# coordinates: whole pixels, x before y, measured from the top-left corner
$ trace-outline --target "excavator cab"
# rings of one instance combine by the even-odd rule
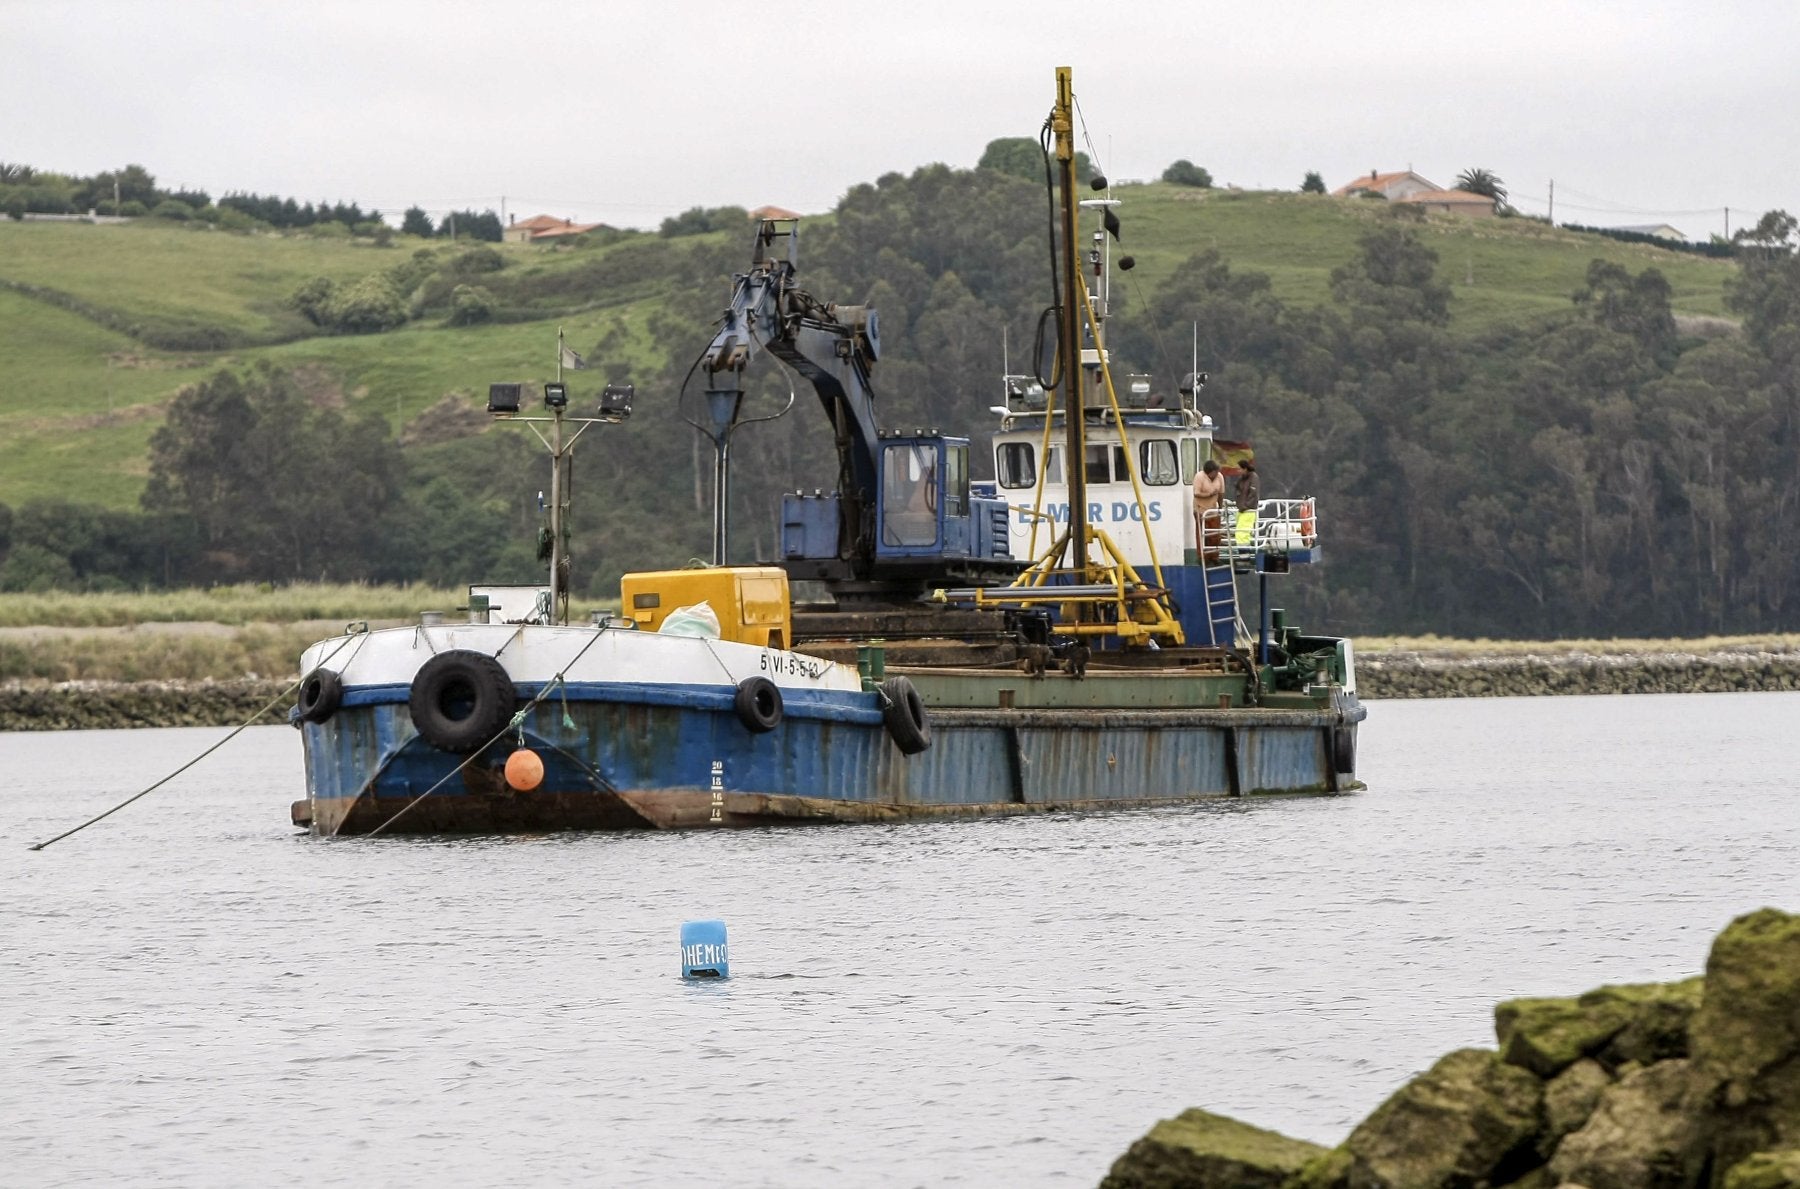
[[[911,435],[882,435],[876,452],[879,477],[874,510],[874,551],[872,577],[1018,570],[1010,552],[1007,504],[1001,500],[972,495],[967,438],[916,432]],[[840,573],[838,495],[794,493],[783,498],[782,560],[794,577],[832,577]]]

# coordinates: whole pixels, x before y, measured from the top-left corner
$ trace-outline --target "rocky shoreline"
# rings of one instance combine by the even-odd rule
[[[1704,651],[1565,651],[1483,652],[1416,650],[1364,651],[1357,654],[1359,693],[1364,699],[1392,699],[1593,694],[1736,692],[1800,690],[1800,650],[1724,648]],[[119,682],[0,682],[0,731],[238,725],[287,688],[292,679],[245,678],[228,680]],[[265,723],[286,723],[286,708],[278,706],[258,720]]]
[[[0,731],[16,731],[239,725],[288,690],[293,681],[247,678],[234,680],[126,682],[81,681],[52,683],[0,683]],[[258,718],[258,724],[286,724],[289,699],[285,699]]]
[[[1612,652],[1554,651],[1485,653],[1417,651],[1359,652],[1356,663],[1360,695],[1365,698],[1429,698],[1592,694],[1754,692],[1800,689],[1800,650],[1726,648],[1706,651]]]
[[[1101,1189],[1680,1189],[1800,1189],[1800,916],[1766,908],[1733,921],[1714,942],[1704,976],[1670,984],[1604,987],[1575,998],[1520,999],[1495,1007],[1496,1048],[1453,1051],[1397,1091],[1335,1148],[1323,1148],[1198,1109],[1158,1123],[1114,1163]]]

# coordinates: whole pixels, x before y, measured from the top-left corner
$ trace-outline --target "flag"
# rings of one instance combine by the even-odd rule
[[[573,370],[583,370],[587,366],[584,359],[576,352],[565,345],[561,347],[561,366]]]

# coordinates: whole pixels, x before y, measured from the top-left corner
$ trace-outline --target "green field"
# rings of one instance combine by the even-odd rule
[[[1122,248],[1138,258],[1139,284],[1151,290],[1180,262],[1196,251],[1216,248],[1235,270],[1268,273],[1277,296],[1292,304],[1316,304],[1329,300],[1329,274],[1354,255],[1358,237],[1393,220],[1386,203],[1286,193],[1191,189],[1158,183],[1119,189],[1126,229]],[[1463,334],[1570,309],[1570,295],[1583,286],[1589,262],[1599,257],[1635,271],[1655,266],[1670,280],[1677,313],[1717,316],[1723,314],[1723,280],[1734,272],[1731,263],[1557,228],[1526,219],[1479,219],[1434,214],[1411,226],[1438,255],[1438,276],[1452,285],[1454,328]]]
[[[320,275],[345,283],[408,260],[423,243],[401,236],[385,249],[364,241],[296,235],[237,234],[147,220],[124,226],[0,221],[0,502],[14,504],[50,497],[133,507],[147,477],[146,445],[177,390],[218,368],[269,360],[285,367],[311,364],[353,411],[373,409],[400,426],[454,392],[473,403],[492,379],[542,379],[554,369],[557,327],[580,350],[607,336],[616,344],[600,364],[650,370],[695,344],[653,342],[646,326],[676,292],[674,277],[649,274],[635,262],[657,260],[655,236],[572,250],[521,245],[499,246],[509,266],[499,275],[516,305],[507,322],[453,330],[431,315],[388,334],[324,336],[283,303],[300,283]],[[1121,188],[1124,246],[1141,265],[1123,283],[1146,295],[1193,253],[1215,247],[1237,271],[1265,271],[1284,302],[1328,301],[1329,274],[1356,253],[1358,237],[1392,216],[1377,203],[1282,193],[1192,190],[1158,183]],[[1654,265],[1669,278],[1677,313],[1719,316],[1729,263],[1555,229],[1525,219],[1475,220],[1435,215],[1415,226],[1439,255],[1439,275],[1453,285],[1453,331],[1470,336],[1511,323],[1567,314],[1591,259],[1605,258],[1637,271]],[[157,341],[192,332],[237,344],[227,351],[160,351],[142,344],[148,327]],[[433,243],[433,252],[446,261],[459,249]]]

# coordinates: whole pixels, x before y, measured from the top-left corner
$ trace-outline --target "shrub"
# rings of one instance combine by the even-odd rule
[[[119,207],[119,215],[126,217],[143,217],[149,212],[142,202],[135,200],[127,200]]]
[[[383,221],[379,219],[357,222],[351,229],[354,235],[361,238],[383,239],[384,234],[387,239],[391,239],[393,233],[391,228]]]
[[[748,213],[745,208],[734,206],[723,206],[713,208],[693,207],[676,216],[667,217],[660,226],[659,235],[668,238],[672,238],[721,230],[738,230],[748,225]]]
[[[5,213],[15,221],[22,220],[27,208],[27,200],[23,194],[16,192],[7,195],[4,204]]]
[[[27,210],[36,213],[74,213],[76,209],[67,193],[56,188],[39,186],[26,190]]]
[[[68,589],[77,586],[76,575],[68,559],[40,545],[33,543],[21,543],[10,550],[4,564],[0,566],[0,591],[15,592],[39,592],[55,589]]]
[[[1178,185],[1200,188],[1212,188],[1213,180],[1209,172],[1186,159],[1177,159],[1162,174],[1162,181]]]
[[[388,267],[383,273],[401,294],[412,294],[434,276],[438,270],[437,254],[432,250],[422,248],[413,252],[409,258]]]
[[[193,209],[185,203],[174,199],[166,199],[156,205],[151,214],[155,217],[177,221],[187,221],[193,218]]]
[[[259,225],[257,220],[239,209],[227,206],[217,208],[216,224],[222,230],[238,232],[248,232],[256,229]]]
[[[451,308],[448,324],[454,326],[474,325],[491,321],[494,311],[494,302],[491,293],[484,288],[462,284],[456,286],[452,293]]]
[[[327,327],[331,324],[331,310],[336,294],[336,283],[328,277],[319,276],[306,281],[288,297],[286,304],[316,326]]]
[[[497,249],[483,245],[460,253],[451,263],[451,269],[460,274],[480,274],[498,271],[505,267],[507,262],[505,256]]]
[[[372,274],[339,291],[327,308],[332,329],[346,333],[373,333],[395,328],[407,322],[407,310],[404,298],[388,278],[381,274]]]

